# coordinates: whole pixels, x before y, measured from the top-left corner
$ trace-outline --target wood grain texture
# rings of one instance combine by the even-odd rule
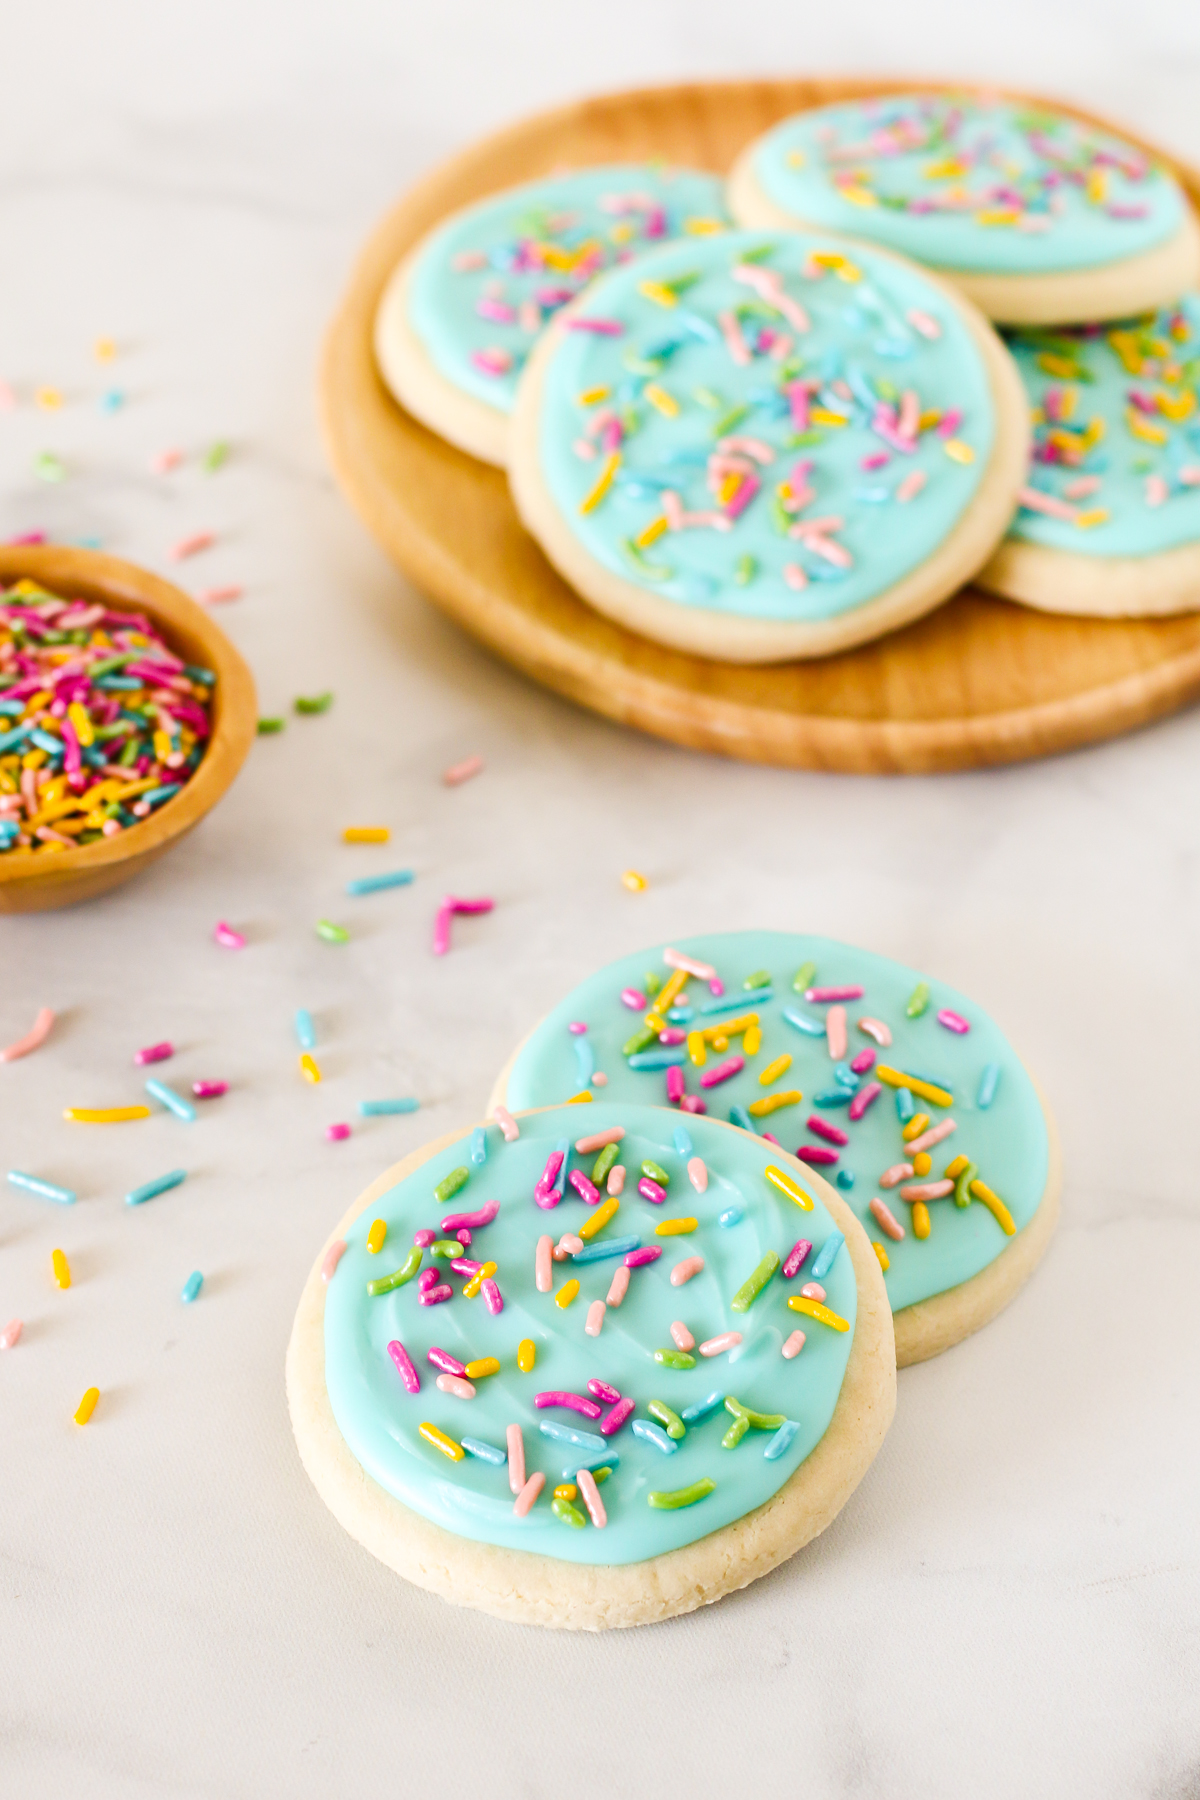
[[[78,596],[128,610],[144,611],[156,622],[169,646],[187,661],[213,670],[217,676],[211,710],[211,742],[195,773],[181,793],[148,818],[114,837],[57,854],[10,852],[0,857],[0,913],[52,910],[106,892],[158,858],[198,823],[229,787],[245,759],[257,729],[257,701],[253,678],[241,655],[204,610],[172,584],[132,564],[93,551],[63,547],[0,547],[0,583],[29,577],[64,597]]]
[[[326,440],[337,477],[365,522],[400,569],[465,628],[540,683],[613,719],[690,747],[781,766],[875,773],[914,773],[1002,763],[1063,750],[1132,729],[1185,705],[1200,693],[1200,618],[1100,620],[1037,613],[968,588],[934,614],[884,639],[828,660],[754,668],[719,664],[663,649],[592,612],[556,574],[519,523],[502,473],[465,457],[421,426],[394,402],[379,379],[372,352],[373,316],[388,275],[410,246],[444,214],[489,192],[546,174],[555,166],[660,157],[721,171],[751,137],[798,109],[867,93],[950,85],[888,79],[770,80],[681,86],[605,96],[538,116],[473,146],[428,176],[381,222],[366,246],[327,339],[320,379]],[[1070,106],[1073,115],[1123,134],[1172,165],[1194,201],[1200,202],[1200,175],[1112,123]]]

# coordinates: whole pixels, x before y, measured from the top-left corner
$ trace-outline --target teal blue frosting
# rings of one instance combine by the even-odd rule
[[[581,328],[564,332],[546,369],[539,437],[540,472],[560,515],[597,564],[679,605],[774,622],[838,618],[884,593],[931,556],[955,526],[978,489],[993,442],[996,418],[982,354],[958,312],[919,270],[857,246],[842,273],[810,260],[814,254],[843,257],[847,248],[810,235],[739,232],[667,246],[597,280],[582,315],[620,328],[612,335]],[[709,484],[709,459],[729,437],[749,437],[766,447],[772,461],[756,465],[760,487],[727,531],[703,525],[670,530],[640,550],[635,540],[664,515],[663,490],[678,495],[685,514],[709,514],[718,505]],[[615,481],[592,511],[580,511],[605,463],[579,449],[608,443],[596,426],[606,414],[623,433]],[[800,330],[732,272],[749,258],[803,308],[809,328]],[[911,450],[897,450],[879,433],[907,390],[916,393],[925,422]],[[826,535],[849,555],[847,568],[788,532],[795,523],[833,519]],[[735,362],[719,324],[735,312],[750,361]],[[793,515],[782,509],[778,488],[794,476],[812,495]],[[907,501],[896,492],[915,470],[925,486]],[[662,305],[642,289],[677,288],[677,305]],[[796,383],[811,383],[803,413],[792,410]],[[784,568],[801,569],[805,587],[790,586]],[[914,314],[939,334],[926,337],[913,321]],[[789,339],[785,358],[771,353]],[[661,395],[678,414],[663,414]]]
[[[760,1014],[763,1047],[738,1076],[705,1092],[691,1063],[683,1064],[690,1092],[703,1094],[713,1115],[721,1118],[772,1091],[800,1088],[804,1101],[761,1120],[788,1151],[824,1141],[804,1127],[811,1114],[824,1119],[851,1137],[837,1164],[818,1171],[830,1182],[844,1169],[855,1177],[845,1197],[874,1240],[883,1241],[891,1264],[884,1277],[894,1311],[942,1292],[985,1269],[1011,1241],[982,1203],[960,1209],[952,1198],[931,1203],[931,1236],[914,1238],[908,1204],[877,1180],[905,1154],[894,1094],[887,1086],[858,1122],[850,1122],[847,1107],[823,1109],[814,1097],[838,1088],[824,1038],[801,1034],[782,1017],[786,1007],[820,1027],[827,1008],[792,992],[793,976],[811,960],[819,986],[864,986],[864,999],[847,1003],[849,1055],[874,1047],[879,1063],[942,1082],[954,1097],[950,1109],[916,1100],[934,1123],[952,1116],[958,1129],[933,1150],[932,1180],[962,1151],[978,1164],[979,1176],[1006,1204],[1019,1230],[1031,1220],[1046,1188],[1049,1149],[1045,1117],[1031,1081],[1001,1030],[984,1012],[954,989],[887,958],[820,937],[778,932],[742,932],[677,939],[676,947],[717,969],[729,995]],[[578,1069],[568,1022],[586,1022],[596,1068],[607,1075],[606,1097],[666,1104],[665,1074],[630,1070],[621,1049],[644,1016],[621,1003],[622,989],[639,988],[647,972],[668,978],[659,947],[624,957],[585,980],[544,1019],[521,1049],[507,1084],[509,1108],[549,1105],[577,1090]],[[875,1195],[885,1200],[907,1232],[902,1242],[886,1240],[867,1208]],[[718,1022],[700,1009],[712,999],[706,982],[690,981],[684,995],[702,1026]],[[893,1044],[881,1050],[854,1023],[866,1015],[889,1025]],[[758,1073],[784,1051],[793,1055],[792,1067],[768,1090],[759,1085]],[[993,1063],[1000,1068],[995,1098],[986,1110],[976,1104],[983,1072]],[[906,1016],[907,1001],[923,978],[931,994],[926,1012],[914,1020]],[[773,998],[764,1002],[742,986],[748,975],[769,971]],[[970,1032],[959,1036],[936,1021],[945,1008],[969,1020]],[[740,1038],[724,1053],[708,1052],[708,1070],[740,1051]]]
[[[1197,409],[1197,386],[1200,381],[1200,296],[1190,293],[1174,308],[1121,323],[1011,333],[1009,342],[1036,415],[1031,487],[1066,504],[1083,524],[1021,507],[1009,532],[1012,538],[1090,557],[1142,557],[1200,542],[1200,414]]]
[[[1177,233],[1185,219],[1185,202],[1175,178],[1130,144],[1056,112],[955,94],[904,94],[830,106],[794,115],[763,137],[753,158],[754,173],[769,199],[798,219],[879,242],[948,271],[1044,276],[1093,268],[1149,251]]]
[[[487,1129],[487,1159],[449,1203],[437,1204],[432,1190],[448,1172],[468,1162],[466,1136],[425,1163],[356,1219],[325,1299],[325,1374],[333,1415],[352,1454],[373,1479],[408,1507],[463,1538],[579,1563],[620,1564],[640,1561],[702,1538],[766,1502],[812,1452],[829,1426],[844,1378],[856,1319],[856,1285],[850,1257],[843,1248],[824,1280],[828,1306],[852,1328],[844,1333],[788,1310],[786,1300],[805,1280],[776,1277],[745,1314],[732,1311],[729,1301],[770,1249],[783,1258],[801,1236],[815,1245],[808,1267],[836,1230],[822,1202],[803,1212],[764,1179],[771,1148],[703,1119],[687,1122],[693,1149],[709,1169],[708,1191],[696,1193],[673,1137],[678,1120],[665,1110],[603,1100],[521,1119],[519,1140],[507,1145],[497,1127]],[[720,1446],[732,1416],[722,1406],[688,1429],[675,1454],[665,1454],[625,1424],[608,1442],[618,1466],[600,1488],[609,1523],[581,1531],[558,1521],[549,1507],[553,1487],[593,1454],[541,1434],[543,1420],[596,1434],[598,1424],[567,1410],[534,1408],[535,1393],[556,1389],[585,1394],[588,1378],[601,1379],[638,1402],[634,1417],[649,1421],[648,1402],[662,1400],[678,1414],[717,1391],[760,1413],[782,1413],[799,1428],[781,1455],[767,1459],[770,1431],[752,1430],[734,1450]],[[619,1260],[553,1264],[555,1292],[577,1277],[582,1291],[566,1310],[534,1287],[536,1238],[577,1230],[592,1210],[572,1192],[552,1211],[538,1209],[532,1191],[555,1144],[616,1125],[627,1129],[619,1154],[628,1174],[618,1213],[590,1242],[634,1234],[664,1250],[657,1262],[633,1270],[623,1305],[609,1308],[598,1338],[583,1331],[589,1303],[606,1295]],[[496,1261],[505,1310],[493,1317],[480,1298],[465,1300],[454,1275],[455,1299],[428,1308],[418,1304],[416,1280],[384,1296],[368,1297],[365,1284],[401,1265],[417,1228],[437,1229],[443,1216],[478,1209],[490,1198],[501,1203],[495,1222],[475,1232],[469,1256]],[[469,1455],[454,1463],[418,1435],[421,1422],[504,1449],[508,1424],[522,1425],[527,1473],[545,1472],[547,1488],[524,1520],[514,1516],[507,1469]],[[669,1326],[686,1321],[698,1343],[731,1329],[744,1333],[741,1346],[682,1371],[658,1365],[653,1351],[673,1347]],[[502,1371],[478,1380],[476,1398],[465,1401],[439,1391],[425,1353],[435,1345],[463,1362],[494,1355]],[[672,1512],[649,1507],[648,1493],[685,1488],[707,1476],[717,1487],[699,1503]],[[666,1203],[653,1206],[635,1192],[641,1162],[649,1157],[671,1176]],[[400,1339],[420,1372],[421,1393],[408,1394],[386,1350],[391,1339]],[[680,1288],[670,1286],[669,1270],[693,1253],[705,1257],[705,1269]],[[697,1217],[700,1227],[688,1236],[655,1237],[663,1217]],[[375,1256],[365,1246],[374,1217],[387,1221],[388,1241]],[[515,1351],[525,1337],[536,1344],[536,1368],[519,1373]],[[781,1345],[798,1326],[808,1338],[798,1357],[784,1360]],[[740,1223],[722,1228],[717,1216],[732,1208],[744,1209]],[[596,1156],[572,1154],[570,1166],[590,1170]]]
[[[700,222],[728,222],[721,181],[711,175],[653,165],[613,165],[581,170],[510,188],[456,214],[426,240],[414,266],[408,292],[408,322],[442,377],[504,415],[511,411],[522,366],[542,326],[603,267]],[[523,303],[537,307],[538,321],[484,317],[477,308],[492,302],[519,315]],[[545,258],[574,255],[589,244],[596,247],[576,269],[554,268]],[[491,372],[474,358],[498,350],[507,367]]]

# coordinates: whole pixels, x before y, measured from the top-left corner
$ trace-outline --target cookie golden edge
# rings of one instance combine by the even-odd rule
[[[415,267],[427,248],[428,239],[422,239],[392,271],[378,306],[373,327],[373,346],[377,367],[390,395],[424,426],[475,459],[504,469],[508,460],[510,425],[508,415],[458,388],[438,370],[409,322],[409,291]]]
[[[1141,557],[1095,557],[1009,538],[1005,540],[975,579],[977,586],[1040,611],[1069,615],[1107,618],[1166,617],[1200,610],[1200,542]]]
[[[955,1287],[899,1310],[893,1317],[897,1369],[931,1359],[979,1331],[1009,1305],[1030,1278],[1044,1255],[1059,1220],[1062,1179],[1061,1147],[1057,1127],[1038,1082],[1033,1081],[1048,1133],[1049,1154],[1046,1187],[1031,1220],[984,1270]],[[496,1080],[488,1105],[489,1118],[497,1105],[504,1105],[509,1079],[531,1033],[518,1046]],[[809,1166],[801,1164],[807,1180],[813,1176]],[[823,1194],[836,1191],[822,1183]]]
[[[955,526],[931,556],[885,592],[840,618],[824,621],[756,621],[663,600],[646,589],[611,572],[593,558],[558,511],[540,472],[538,433],[546,369],[573,315],[588,297],[562,310],[534,348],[519,382],[510,435],[509,483],[520,520],[561,576],[593,608],[638,635],[690,654],[732,663],[759,664],[829,656],[884,635],[934,610],[974,576],[996,549],[1010,523],[1026,473],[1031,440],[1029,407],[1016,365],[982,313],[950,284],[924,269],[920,271],[960,315],[984,359],[996,414],[996,436],[982,481]],[[875,255],[912,267],[909,261],[875,245],[862,245]]]
[[[1004,275],[936,267],[931,271],[965,295],[993,322],[1008,326],[1048,326],[1122,318],[1173,303],[1200,279],[1200,226],[1186,200],[1184,219],[1175,234],[1151,250],[1090,269],[1041,275]],[[841,241],[854,242],[853,235],[833,230],[787,211],[766,195],[753,168],[761,139],[743,150],[729,176],[726,193],[728,209],[740,227],[824,233]]]
[[[856,1277],[857,1319],[845,1375],[829,1427],[814,1450],[772,1498],[752,1512],[694,1543],[638,1563],[611,1566],[578,1564],[462,1539],[410,1510],[380,1487],[354,1459],[335,1422],[325,1383],[323,1258],[328,1248],[370,1206],[435,1154],[470,1135],[456,1131],[411,1154],[382,1175],[356,1200],[322,1248],[303,1289],[286,1355],[286,1390],[290,1418],[301,1461],[321,1499],[347,1533],[396,1574],[448,1600],[507,1620],[551,1628],[596,1631],[657,1622],[708,1605],[764,1576],[822,1532],[844,1507],[876,1455],[894,1416],[896,1384],[892,1320],[881,1269],[862,1227],[835,1191],[792,1157],[775,1155],[816,1192],[843,1233]]]

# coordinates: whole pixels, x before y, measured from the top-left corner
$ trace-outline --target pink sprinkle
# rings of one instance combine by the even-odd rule
[[[326,1284],[330,1281],[346,1248],[345,1240],[337,1239],[329,1247],[321,1264],[321,1278]]]
[[[434,1230],[427,1228],[421,1228],[414,1232],[413,1239],[414,1246],[424,1249],[436,1241],[437,1234]]]
[[[903,1161],[889,1167],[879,1178],[879,1185],[886,1189],[892,1188],[913,1175],[915,1171],[911,1162]]]
[[[601,1088],[607,1085],[608,1081],[607,1075],[601,1071],[594,1071],[590,1079],[590,1085]]]
[[[508,1473],[510,1489],[515,1495],[519,1495],[526,1483],[524,1446],[521,1426],[515,1422],[507,1426],[506,1439],[508,1455]]]
[[[519,1138],[519,1129],[512,1116],[504,1106],[496,1105],[493,1109],[492,1116],[500,1128],[506,1142],[513,1142]]]
[[[487,1277],[481,1284],[481,1293],[490,1314],[497,1317],[504,1309],[504,1301],[501,1291],[493,1278]]]
[[[748,436],[734,436],[723,437],[718,444],[718,451],[728,454],[742,453],[761,465],[768,465],[774,462],[776,452],[766,443],[760,439]]]
[[[183,460],[183,452],[177,448],[172,447],[159,452],[152,460],[151,467],[153,472],[160,473],[167,473],[180,465]]]
[[[956,1122],[950,1117],[907,1143],[906,1150],[909,1158],[938,1144],[956,1130]]]
[[[785,1359],[793,1359],[802,1348],[806,1340],[805,1333],[801,1330],[794,1330],[782,1345],[782,1354]]]
[[[727,350],[733,362],[739,366],[747,366],[751,361],[751,352],[745,341],[740,324],[734,311],[723,311],[717,314],[717,322],[723,336]]]
[[[477,315],[501,323],[514,323],[516,318],[516,311],[511,305],[485,295],[476,300],[475,311]]]
[[[877,1082],[870,1082],[855,1093],[848,1110],[851,1121],[858,1121],[874,1102],[882,1091],[881,1085]]]
[[[477,1390],[471,1381],[448,1374],[441,1374],[436,1379],[436,1385],[439,1390],[465,1400],[474,1399]]]
[[[627,987],[622,992],[620,998],[625,1005],[632,1010],[639,1011],[645,1011],[648,1005],[647,997],[638,989]]]
[[[799,1271],[812,1249],[812,1242],[807,1240],[799,1240],[793,1247],[783,1265],[782,1273],[785,1279],[792,1279]]]
[[[943,416],[936,428],[938,436],[944,439],[953,437],[964,419],[961,409],[952,409]]]
[[[743,479],[739,487],[723,508],[723,516],[730,520],[736,520],[742,514],[761,488],[759,477],[747,474]]]
[[[243,950],[246,946],[246,940],[244,936],[235,930],[224,921],[218,921],[213,932],[215,942],[221,947],[232,950]]]
[[[875,451],[860,459],[860,468],[866,471],[873,471],[885,466],[891,461],[890,457],[886,451]]]
[[[619,1196],[623,1191],[626,1175],[625,1165],[618,1163],[610,1170],[606,1185],[607,1193],[611,1196]]]
[[[671,1337],[677,1348],[685,1352],[689,1351],[695,1346],[695,1339],[685,1323],[677,1320],[671,1323],[669,1328]],[[702,1354],[707,1352],[702,1350]]]
[[[468,1279],[479,1272],[483,1265],[467,1257],[457,1257],[450,1260],[449,1266],[452,1272]]]
[[[900,1187],[901,1197],[907,1201],[926,1201],[943,1197],[954,1191],[955,1183],[948,1178],[926,1182],[910,1182]]]
[[[711,1357],[722,1353],[735,1347],[743,1341],[743,1334],[737,1331],[727,1331],[707,1340],[699,1346],[699,1353],[705,1357]]]
[[[810,1165],[821,1166],[836,1164],[839,1159],[839,1153],[835,1150],[803,1144],[795,1152],[798,1159]]]
[[[913,308],[906,313],[907,322],[921,335],[930,340],[937,340],[941,334],[941,327],[937,320],[926,312]]]
[[[704,1258],[697,1254],[683,1260],[672,1269],[670,1277],[671,1285],[678,1287],[683,1285],[693,1277],[704,1269],[705,1265]]]
[[[420,1304],[428,1306],[445,1302],[453,1298],[453,1290],[451,1285],[443,1284],[429,1286],[418,1296]]]
[[[868,1016],[861,1018],[858,1022],[858,1029],[874,1039],[880,1047],[889,1047],[892,1041],[892,1035],[889,1027],[884,1022]]]
[[[970,1029],[970,1023],[961,1015],[951,1009],[943,1008],[936,1013],[937,1022],[949,1030],[961,1035],[968,1033]]]
[[[625,327],[617,321],[597,318],[588,318],[574,317],[566,320],[567,328],[572,330],[589,331],[600,335],[613,336],[622,335]]]
[[[624,1266],[628,1269],[634,1269],[656,1261],[662,1254],[661,1246],[646,1246],[627,1252],[623,1259]]]
[[[723,982],[720,977],[714,974],[709,980],[709,989],[713,997],[719,998],[724,996],[725,992],[725,987]]]
[[[630,1271],[622,1264],[615,1270],[606,1300],[609,1307],[619,1307],[627,1293],[630,1277]]]
[[[429,1289],[438,1285],[440,1280],[439,1271],[432,1266],[421,1271],[418,1277],[418,1295],[424,1295]]]
[[[901,504],[906,504],[917,496],[924,489],[928,478],[926,472],[920,469],[915,469],[905,476],[895,489],[895,500]]]
[[[775,1135],[768,1131],[763,1131],[757,1133],[763,1140],[772,1144],[777,1148],[782,1148],[780,1141]]]
[[[575,1142],[575,1151],[582,1155],[597,1151],[612,1143],[619,1142],[625,1137],[625,1127],[617,1126],[579,1138]]]
[[[610,1406],[616,1404],[621,1398],[620,1392],[608,1383],[598,1378],[591,1378],[586,1384],[588,1392],[596,1399]]]
[[[12,547],[34,546],[48,543],[48,534],[44,531],[32,531],[16,535],[6,542]]]
[[[737,1075],[745,1066],[744,1058],[739,1055],[729,1059],[724,1063],[702,1074],[700,1078],[701,1087],[711,1088]]]
[[[637,1191],[644,1199],[660,1206],[665,1200],[667,1191],[650,1177],[643,1177],[639,1179]]]
[[[847,1032],[845,1007],[840,1005],[829,1006],[825,1021],[828,1052],[831,1060],[838,1061],[845,1057],[847,1049]]]
[[[708,1183],[708,1173],[706,1165],[700,1157],[692,1157],[687,1164],[687,1172],[690,1180],[695,1190],[700,1193],[705,1193]]]
[[[568,1177],[569,1184],[582,1199],[590,1206],[596,1205],[600,1199],[600,1191],[582,1171],[577,1169],[571,1171]]]
[[[1102,484],[1100,476],[1091,475],[1077,477],[1066,484],[1063,489],[1063,496],[1069,500],[1078,500],[1089,496],[1099,490]]]
[[[466,1374],[465,1366],[462,1362],[438,1347],[432,1345],[427,1352],[427,1361],[444,1373],[461,1376]]]
[[[849,1143],[849,1136],[840,1128],[814,1114],[807,1119],[806,1127],[811,1132],[838,1146],[844,1146]]]
[[[535,1471],[524,1484],[514,1503],[513,1513],[518,1517],[525,1517],[538,1498],[545,1484],[545,1475],[540,1471]]]
[[[228,1091],[228,1083],[220,1080],[199,1080],[192,1083],[192,1091],[195,1097],[202,1100],[220,1097]]]
[[[714,967],[669,946],[662,953],[664,963],[669,967],[683,971],[697,979],[712,982],[716,974]]]
[[[442,779],[444,785],[454,787],[463,783],[483,770],[484,764],[482,757],[473,755],[449,767],[443,772]]]
[[[576,1021],[568,1024],[568,1029],[569,1033],[576,1036],[585,1034],[589,1028],[585,1022]]]
[[[679,1103],[680,1109],[694,1115],[701,1115],[706,1113],[706,1103],[699,1095],[684,1094]]]
[[[852,1072],[860,1075],[865,1073],[873,1067],[876,1059],[874,1051],[870,1049],[863,1049],[851,1060],[850,1065]]]
[[[887,1236],[897,1241],[904,1238],[905,1230],[885,1203],[880,1198],[876,1197],[870,1201],[869,1210]]]
[[[546,1205],[545,1197],[553,1187],[564,1160],[564,1153],[560,1151],[552,1151],[549,1156],[542,1173],[535,1185],[534,1196],[539,1205]],[[557,1204],[556,1199],[550,1204]]]
[[[232,602],[241,598],[244,591],[242,584],[228,583],[199,590],[196,595],[197,602],[206,605],[211,605]]]
[[[31,1030],[24,1036],[0,1051],[0,1062],[9,1062],[17,1060],[38,1048],[47,1038],[55,1020],[55,1014],[51,1009],[43,1007],[38,1012]]]
[[[454,1213],[442,1218],[441,1225],[443,1232],[457,1232],[460,1228],[481,1229],[492,1222],[498,1214],[500,1202],[491,1200],[475,1211],[468,1213]]]
[[[812,987],[805,991],[804,997],[806,1001],[815,1004],[823,1004],[856,1000],[862,997],[865,991],[862,986],[843,986],[841,987]]]
[[[193,533],[176,542],[168,552],[168,560],[175,562],[181,561],[210,547],[215,541],[215,533],[208,530],[202,530]]]
[[[589,1469],[579,1469],[576,1479],[593,1525],[599,1529],[607,1525],[607,1514],[594,1476]]]
[[[826,1290],[819,1282],[809,1281],[804,1284],[800,1291],[802,1296],[821,1303],[826,1300]]]
[[[391,1340],[387,1346],[388,1354],[392,1359],[404,1385],[410,1394],[419,1393],[421,1384],[418,1371],[400,1340]]]
[[[671,1066],[666,1071],[665,1080],[667,1100],[671,1104],[678,1104],[685,1096],[685,1079],[682,1068],[678,1066]]]
[[[464,250],[454,254],[451,259],[451,267],[457,272],[466,272],[486,267],[487,259],[483,252],[476,250]]]
[[[600,1434],[606,1437],[614,1435],[622,1426],[634,1410],[636,1403],[632,1397],[625,1397],[617,1402],[599,1423],[598,1429]]]
[[[470,362],[482,372],[491,376],[499,376],[508,372],[512,366],[512,355],[500,346],[490,346],[471,352]]]
[[[687,1033],[680,1028],[667,1026],[659,1034],[659,1042],[665,1046],[673,1047],[686,1042]]]
[[[793,562],[783,564],[782,573],[786,585],[794,591],[803,591],[807,586],[807,577],[801,565]]]
[[[605,1302],[598,1299],[590,1303],[585,1324],[585,1333],[592,1337],[597,1337],[601,1330],[606,1311]]]
[[[1019,490],[1017,498],[1020,505],[1026,509],[1069,522],[1073,522],[1077,516],[1077,509],[1068,505],[1054,496],[1027,485]]]
[[[349,1138],[351,1134],[351,1126],[344,1122],[338,1122],[327,1125],[324,1135],[327,1141],[343,1141]]]

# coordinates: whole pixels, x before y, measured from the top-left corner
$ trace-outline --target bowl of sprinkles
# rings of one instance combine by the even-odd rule
[[[0,547],[0,912],[37,911],[68,905],[115,887],[160,855],[198,823],[229,786],[245,759],[256,728],[256,695],[250,671],[231,643],[198,606],[165,580],[115,558],[80,549]]]

